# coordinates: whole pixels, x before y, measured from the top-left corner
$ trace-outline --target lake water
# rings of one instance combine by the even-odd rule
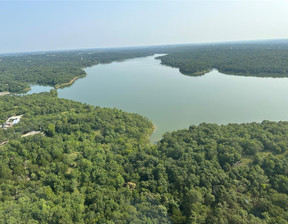
[[[25,96],[27,94],[31,94],[44,92],[48,92],[52,89],[54,89],[53,87],[47,86],[32,85],[31,84],[30,89],[26,94],[25,92]]]
[[[85,69],[88,75],[84,78],[77,80],[72,86],[58,90],[59,97],[69,99],[103,107],[118,108],[128,112],[135,112],[147,117],[156,125],[157,129],[151,137],[152,142],[160,139],[163,133],[180,129],[187,128],[193,124],[198,124],[204,122],[223,124],[270,120],[276,121],[283,120],[288,120],[288,78],[267,78],[245,77],[226,75],[220,73],[215,70],[203,76],[197,77],[192,77],[183,75],[176,69],[161,65],[159,60],[154,59],[154,55],[149,57],[133,59],[122,62],[116,62],[109,64],[101,64]]]

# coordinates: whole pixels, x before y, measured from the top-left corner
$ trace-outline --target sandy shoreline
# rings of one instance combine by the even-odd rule
[[[10,92],[0,92],[0,96],[2,96],[10,94]]]
[[[158,141],[153,141],[151,140],[151,136],[156,132],[157,128],[157,127],[153,122],[153,130],[149,137],[149,140],[151,144],[158,144],[156,143],[162,139],[156,140]]]
[[[153,130],[152,135],[155,131],[156,133],[157,127],[153,122]]]
[[[77,76],[73,78],[70,82],[56,85],[55,87],[56,89],[61,88],[65,86],[68,86],[72,84],[79,78],[85,77],[87,75],[80,75],[82,76]]]

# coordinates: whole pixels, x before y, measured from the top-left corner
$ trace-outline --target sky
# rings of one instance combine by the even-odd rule
[[[288,39],[288,0],[188,0],[184,1],[176,0],[159,0],[101,1],[97,0],[83,1],[53,0],[55,1],[41,0],[27,1],[23,0],[15,1],[11,0],[7,1],[0,0],[0,53],[25,52],[72,49],[100,48],[115,47],[138,46],[215,42],[249,40],[278,39]]]

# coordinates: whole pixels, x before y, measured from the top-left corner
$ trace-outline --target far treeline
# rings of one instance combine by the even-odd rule
[[[41,53],[32,53],[2,56],[0,54],[0,91],[17,92],[28,90],[30,84],[48,85],[56,87],[62,85],[60,84],[69,83],[74,77],[81,77],[87,75],[83,69],[100,63],[110,63],[114,61],[123,60],[130,58],[141,57],[152,55],[152,51],[148,49],[137,50],[133,49],[122,49],[112,50],[106,49],[108,50],[94,50],[72,51]]]
[[[75,78],[85,76],[86,74],[83,68],[103,63],[109,63],[116,61],[156,54],[168,54],[160,57],[162,64],[178,68],[182,74],[194,76],[202,75],[211,70],[216,69],[223,73],[244,76],[275,77],[288,77],[288,65],[287,61],[288,55],[288,41],[272,41],[250,42],[231,43],[196,45],[174,45],[151,47],[144,47],[109,49],[103,49],[85,50],[54,52],[32,53],[4,55],[0,56],[0,92],[6,91],[13,92],[27,91],[30,84],[47,85],[57,87],[69,82]]]
[[[216,68],[221,73],[244,76],[269,77],[288,77],[288,40],[283,40],[281,41],[271,41],[249,42],[231,43],[196,45],[182,47],[178,49],[174,49],[174,52],[165,56],[160,57],[162,64],[178,68],[182,74],[194,76],[202,75]]]
[[[124,224],[128,223],[135,224],[169,223],[178,224],[228,224],[232,223],[239,224],[284,224],[288,222],[288,122],[271,122],[265,121],[261,123],[218,125],[204,123],[198,126],[191,126],[187,129],[165,134],[162,140],[156,145],[150,145],[148,138],[154,128],[151,122],[137,114],[126,113],[116,109],[105,109],[58,98],[55,89],[50,92],[23,96],[4,96],[0,98],[0,124],[13,115],[23,115],[20,122],[5,130],[0,127],[0,223],[19,224],[30,223],[69,224],[75,223]],[[21,136],[32,131],[41,131],[37,134],[25,137]]]

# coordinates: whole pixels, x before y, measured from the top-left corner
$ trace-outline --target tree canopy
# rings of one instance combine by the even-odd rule
[[[187,129],[165,134],[159,143],[153,146],[148,139],[153,130],[153,125],[149,120],[139,115],[128,113],[115,109],[101,108],[57,98],[57,92],[53,89],[51,92],[24,96],[4,96],[0,98],[0,119],[2,124],[10,116],[23,114],[21,121],[10,128],[0,130],[0,223],[180,223],[288,223],[288,175],[288,122],[272,122],[266,121],[259,123],[219,125],[203,123],[198,126],[191,126]],[[41,131],[41,133],[25,137],[20,136],[31,131]]]

